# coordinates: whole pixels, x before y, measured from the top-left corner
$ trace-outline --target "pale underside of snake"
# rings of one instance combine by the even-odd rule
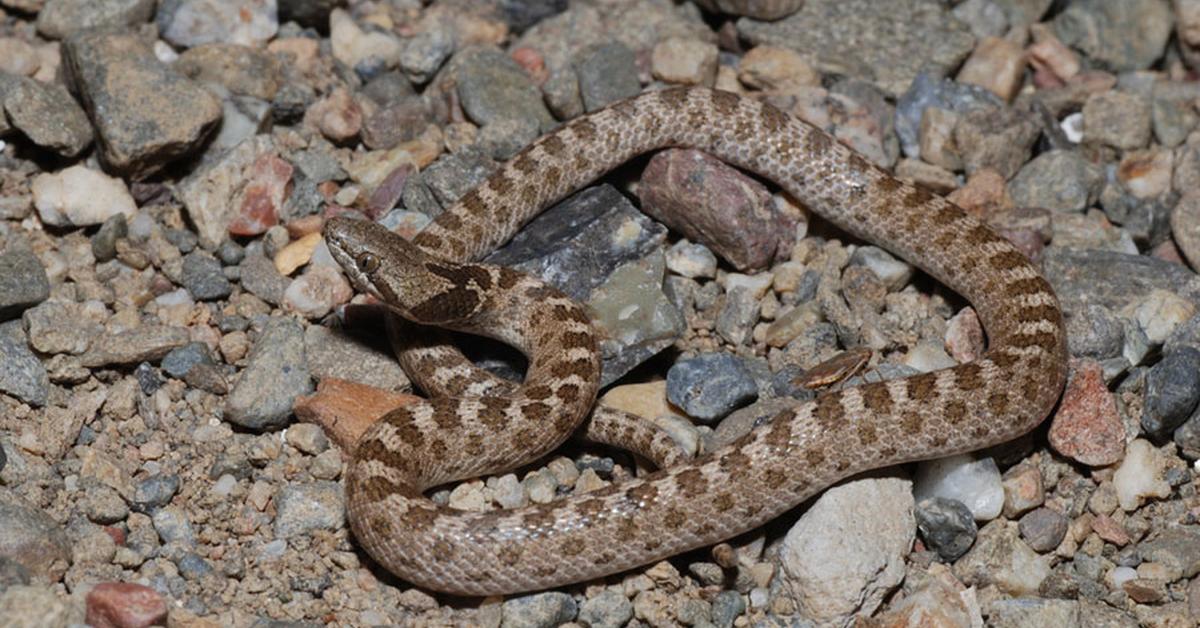
[[[417,381],[428,390],[449,395],[396,409],[360,437],[346,479],[349,524],[358,541],[375,560],[409,582],[434,590],[471,595],[507,594],[593,579],[721,541],[760,525],[842,479],[865,470],[984,448],[1022,435],[1043,420],[1060,395],[1067,371],[1063,321],[1057,298],[1041,275],[1011,243],[943,198],[897,179],[817,129],[757,100],[703,88],[673,88],[637,96],[575,119],[531,144],[409,242],[373,223],[345,218],[330,220],[325,233],[332,252],[354,283],[409,320],[498,338],[530,357],[524,383],[518,386],[475,375],[461,356],[438,346],[414,349],[401,361],[418,365]],[[989,336],[989,349],[980,359],[953,368],[830,392],[788,409],[733,443],[678,464],[660,433],[599,411],[587,429],[591,437],[632,448],[665,464],[658,471],[546,504],[489,512],[465,512],[437,505],[422,493],[432,486],[526,464],[562,443],[587,416],[597,393],[600,364],[595,333],[582,309],[557,291],[514,271],[470,263],[503,243],[540,210],[634,156],[662,147],[693,147],[770,180],[813,211],[851,234],[890,249],[964,296],[974,306]]]

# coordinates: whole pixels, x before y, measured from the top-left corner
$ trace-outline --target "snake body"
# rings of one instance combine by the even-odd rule
[[[410,320],[490,335],[516,346],[531,358],[525,382],[496,396],[475,394],[491,386],[464,381],[442,387],[462,393],[400,408],[373,425],[360,439],[346,478],[348,516],[353,533],[369,554],[390,571],[422,587],[459,594],[490,595],[542,589],[600,577],[724,540],[766,522],[841,479],[864,470],[979,449],[1020,436],[1038,424],[1055,404],[1066,377],[1065,334],[1057,298],[1044,278],[1011,243],[945,199],[897,179],[821,131],[769,105],[730,93],[700,88],[673,88],[637,96],[575,119],[527,147],[427,227],[411,243],[370,222],[339,218],[327,223],[326,240],[353,282]],[[504,242],[541,209],[639,153],[668,146],[696,148],[766,178],[845,231],[890,249],[970,300],[989,335],[989,349],[980,359],[948,369],[830,392],[786,410],[735,442],[690,461],[554,502],[492,512],[464,512],[435,504],[421,493],[432,485],[524,464],[561,442],[587,414],[596,394],[599,366],[595,335],[579,307],[558,292],[513,271],[471,263]]]

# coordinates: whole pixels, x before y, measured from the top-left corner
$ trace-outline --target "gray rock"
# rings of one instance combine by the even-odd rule
[[[247,365],[227,399],[224,415],[226,420],[249,429],[262,430],[280,426],[287,421],[295,397],[312,392],[312,383],[306,362],[302,326],[291,318],[272,317],[268,321],[250,353]]]
[[[1192,347],[1182,347],[1165,356],[1161,361],[1150,368],[1147,374],[1144,407],[1140,423],[1147,434],[1158,437],[1167,434],[1179,426],[1191,416],[1200,401],[1200,351]]]
[[[753,326],[758,321],[761,309],[761,302],[748,288],[737,287],[725,294],[724,304],[718,314],[715,323],[715,329],[720,336],[735,347],[747,344],[752,338]]]
[[[98,263],[106,262],[115,258],[116,254],[116,240],[128,236],[128,225],[126,217],[123,213],[116,213],[105,220],[97,232],[91,237],[92,253]]]
[[[1067,527],[1070,523],[1065,516],[1053,509],[1047,508],[1037,508],[1023,515],[1019,523],[1021,535],[1034,551],[1053,551],[1067,534]]]
[[[42,406],[46,404],[49,392],[49,379],[44,366],[29,348],[25,332],[19,319],[0,324],[0,391],[12,396],[33,406]]]
[[[808,0],[799,11],[782,20],[767,22],[744,18],[737,21],[738,32],[753,45],[767,44],[791,48],[815,61],[816,69],[823,73],[839,74],[871,82],[892,97],[903,93],[918,73],[926,70],[942,77],[959,65],[973,49],[975,41],[967,26],[952,17],[942,4],[928,0],[902,0],[890,3],[887,11],[879,11],[873,0]]]
[[[371,342],[366,338],[353,337],[342,331],[316,325],[307,326],[304,338],[306,361],[311,374],[318,379],[335,378],[348,380],[390,390],[405,390],[408,386],[408,379],[393,356],[389,345],[385,342],[382,334],[375,338],[376,342]]]
[[[421,172],[420,179],[428,188],[441,207],[448,207],[454,204],[462,195],[479,185],[496,168],[496,164],[480,151],[464,151],[444,155]],[[421,211],[420,207],[408,207],[405,197],[406,208]]]
[[[966,585],[983,587],[994,584],[1003,592],[1013,596],[1027,595],[1035,592],[1050,572],[1046,559],[1039,557],[1018,535],[1017,524],[997,518],[981,528],[975,544],[953,567],[953,573]],[[1024,516],[1029,517],[1036,510]]]
[[[139,512],[148,513],[168,504],[180,488],[180,476],[173,474],[165,474],[159,473],[143,479],[136,484],[131,502],[131,506]]]
[[[1140,148],[1149,142],[1152,130],[1151,107],[1148,99],[1140,95],[1116,91],[1110,91],[1095,94],[1089,97],[1083,108],[1083,141],[1102,144],[1125,150]]]
[[[209,253],[202,251],[193,251],[183,257],[181,283],[196,300],[214,300],[228,297],[232,292],[232,285],[224,275],[219,261]]]
[[[638,94],[641,90],[637,77],[636,59],[632,50],[621,42],[612,42],[587,48],[578,53],[573,65],[578,81],[579,93],[586,111],[594,111],[619,100]]]
[[[1154,137],[1165,147],[1172,148],[1181,144],[1186,140],[1187,136],[1200,122],[1200,116],[1190,105],[1200,94],[1194,85],[1186,83],[1162,82],[1155,85],[1152,95],[1151,110]]]
[[[1089,357],[1099,360],[1103,360],[1119,356],[1124,343],[1124,327],[1120,319],[1104,306],[1093,304],[1086,304],[1074,315],[1069,317],[1066,322],[1068,341],[1071,355],[1081,357]]]
[[[163,544],[176,544],[185,547],[192,547],[196,545],[195,532],[187,512],[179,506],[167,505],[156,509],[151,517],[154,529]]]
[[[570,595],[560,592],[546,592],[537,594],[509,599],[503,602],[501,628],[552,628],[575,618],[577,611],[577,604]]]
[[[562,12],[567,8],[568,4],[567,0],[501,0],[499,4],[506,23],[511,31],[519,34],[535,24]]]
[[[632,604],[622,593],[609,589],[602,592],[584,601],[579,610],[578,620],[586,626],[593,628],[622,628],[633,616],[634,609]]]
[[[1186,580],[1200,573],[1200,526],[1177,526],[1168,528],[1160,534],[1138,544],[1138,550],[1143,560],[1162,564],[1170,569],[1179,571]]]
[[[606,386],[658,352],[674,343],[686,330],[686,322],[662,290],[665,267],[664,255],[660,249],[639,260],[628,262],[615,269],[603,284],[594,290],[586,303],[601,334],[601,353],[603,359],[601,385]]]
[[[1028,161],[1033,145],[1040,133],[1038,125],[1026,114],[1014,108],[1004,107],[996,109],[973,109],[963,114],[953,131],[954,140],[960,152],[966,172],[970,174],[982,169],[993,168],[1006,178],[1010,178]]]
[[[36,25],[38,32],[50,39],[61,39],[76,32],[97,27],[131,27],[147,22],[154,14],[157,3],[153,0],[47,0],[42,10],[38,12]]]
[[[1071,316],[1084,315],[1083,304],[1096,303],[1116,313],[1132,303],[1144,303],[1152,290],[1159,289],[1172,292],[1200,304],[1200,287],[1195,280],[1196,276],[1185,267],[1156,258],[1109,251],[1064,249],[1050,246],[1043,254],[1043,272]]]
[[[712,623],[719,628],[731,628],[735,619],[745,612],[746,607],[745,602],[737,591],[722,591],[715,596],[712,602]]]
[[[7,589],[14,586],[28,585],[31,580],[29,570],[19,563],[12,559],[6,556],[0,556],[0,595]]]
[[[245,259],[245,248],[233,240],[225,240],[220,244],[215,252],[216,257],[220,260],[223,265],[230,266],[238,265]]]
[[[343,494],[339,483],[325,481],[320,481],[302,484],[289,484],[279,491],[276,496],[277,513],[274,528],[276,538],[286,539],[305,534],[317,529],[334,530],[343,525],[345,508]]]
[[[88,519],[97,524],[108,525],[120,522],[127,518],[130,511],[124,500],[116,490],[98,482],[94,482],[87,487],[83,501],[84,510]]]
[[[757,385],[752,375],[739,358],[727,353],[710,353],[677,362],[669,369],[667,377],[667,398],[691,417],[707,422],[723,417],[736,408],[754,399],[758,393]]]
[[[1014,201],[1020,206],[1041,208],[1067,212],[1080,212],[1091,206],[1099,197],[1104,181],[1104,174],[1101,168],[1084,159],[1077,151],[1063,150],[1051,150],[1040,155],[1021,168],[1008,186]]]
[[[1064,628],[1076,628],[1081,626],[1079,601],[1073,600],[1026,597],[1022,598],[996,600],[991,604],[987,624],[996,628],[1023,628],[1037,626],[1052,626]]]
[[[1107,589],[1103,587],[1097,596],[1093,599],[1080,599],[1080,625],[1089,628],[1137,628],[1141,625],[1136,617],[1131,613],[1118,609],[1098,600],[1102,594],[1107,593]]]
[[[555,122],[542,100],[540,91],[531,81],[529,77],[508,55],[492,48],[474,47],[462,51],[455,56],[452,62],[457,69],[457,90],[464,111],[470,119],[480,126],[485,126],[494,122],[524,118],[535,120],[542,131],[548,131],[555,126]]]
[[[93,132],[87,116],[65,87],[56,83],[45,83],[24,77],[4,97],[3,106],[13,127],[23,132],[34,144],[53,151],[62,157],[73,157],[79,154],[92,143]]]
[[[408,40],[401,53],[399,64],[405,75],[414,83],[423,84],[433,78],[445,61],[454,52],[455,42],[453,30],[440,21],[436,21],[427,28]]]
[[[909,87],[897,100],[895,120],[895,128],[905,155],[915,158],[920,157],[919,132],[923,115],[926,108],[932,107],[960,113],[976,109],[989,109],[1002,106],[1004,101],[987,89],[977,86],[958,83],[950,79],[940,77],[928,72],[921,72],[914,78]]]
[[[217,126],[221,118],[221,104],[208,91],[159,62],[145,42],[134,35],[115,34],[103,31],[82,31],[68,37],[63,43],[63,69],[82,101],[100,138],[98,143],[100,156],[111,169],[134,178],[143,177],[158,170],[168,163],[194,151]]]
[[[240,284],[245,290],[272,305],[278,305],[282,302],[284,294],[291,281],[279,273],[274,264],[258,250],[247,252],[238,267],[240,271]]]
[[[18,497],[8,488],[0,491],[0,554],[24,567],[34,577],[54,582],[60,579],[71,562],[71,549],[65,530],[51,517]]]
[[[952,562],[964,554],[974,542],[978,530],[971,512],[961,501],[940,497],[926,498],[918,503],[915,512],[918,528],[927,546],[935,551],[945,562]]]
[[[0,250],[0,321],[7,320],[21,314],[22,311],[47,299],[50,291],[49,281],[44,268],[25,239],[16,235],[9,235],[6,247]]]
[[[181,575],[186,579],[191,580],[198,580],[212,573],[214,570],[211,564],[201,556],[193,552],[184,552],[178,559],[174,561],[179,570]]]
[[[1161,57],[1173,26],[1173,14],[1166,0],[1075,0],[1052,21],[1055,34],[1066,44],[1082,52],[1091,63],[1115,72],[1147,69]]]
[[[401,143],[417,138],[433,120],[429,108],[421,97],[416,95],[409,95],[388,103],[364,120],[362,131],[363,142],[371,149],[390,149]],[[538,126],[534,124],[535,131]]]
[[[87,351],[79,357],[81,364],[86,367],[94,367],[118,364],[133,364],[141,362],[153,362],[159,360],[172,350],[189,342],[189,334],[185,328],[154,324],[144,324],[134,328],[114,333],[105,333],[95,338]]]

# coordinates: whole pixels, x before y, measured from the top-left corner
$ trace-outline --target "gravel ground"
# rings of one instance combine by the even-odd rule
[[[731,17],[666,0],[435,0],[224,0],[0,0],[0,626],[558,626],[1032,626],[1169,628],[1200,625],[1200,279],[1200,0],[808,0],[797,13],[773,22]],[[320,426],[341,412],[368,417],[411,399],[412,387],[383,342],[379,320],[343,276],[319,235],[326,217],[354,211],[411,235],[543,131],[623,97],[673,84],[711,85],[770,102],[825,129],[875,163],[948,196],[1007,236],[1044,269],[1067,311],[1072,373],[1060,406],[1034,434],[980,453],[879,471],[843,483],[769,525],[736,538],[720,562],[705,549],[598,581],[504,599],[458,599],[416,589],[374,566],[347,530],[341,483],[348,437]],[[655,421],[689,453],[710,451],[818,390],[909,375],[974,359],[985,337],[969,305],[887,251],[848,238],[770,187],[697,151],[671,150],[636,160],[543,214],[489,260],[536,274],[585,303],[604,336],[604,401]],[[573,444],[530,467],[445,488],[431,497],[459,509],[486,510],[548,502],[644,472],[645,464],[616,449]],[[468,340],[471,355],[493,372],[519,378],[522,360],[505,348]]]

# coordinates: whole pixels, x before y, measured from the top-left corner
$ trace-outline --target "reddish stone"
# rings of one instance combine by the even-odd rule
[[[789,251],[794,240],[796,219],[778,210],[764,185],[726,164],[702,152],[688,149],[673,149],[660,152],[651,159],[643,173],[639,193],[646,213],[680,232],[689,239],[707,246],[742,272],[766,268],[779,251]]]
[[[258,158],[251,167],[247,183],[238,198],[239,213],[228,226],[229,233],[239,236],[252,236],[259,235],[278,223],[279,210],[291,192],[293,168],[291,164],[275,155],[268,154]]]
[[[949,321],[945,335],[945,345],[948,353],[957,361],[961,363],[973,361],[983,354],[985,345],[985,336],[983,328],[974,309],[968,306],[962,310]]]
[[[395,207],[401,196],[406,182],[414,170],[412,164],[404,164],[392,170],[371,194],[367,203],[366,214],[373,220],[377,219]]]
[[[510,55],[513,60],[524,69],[527,74],[533,79],[534,83],[540,85],[548,78],[548,72],[546,69],[544,59],[541,54],[535,49],[528,47],[518,47],[512,51]]]
[[[1130,543],[1131,540],[1125,528],[1107,515],[1097,515],[1092,524],[1092,531],[1096,532],[1100,538],[1119,547],[1122,547]]]
[[[1093,360],[1080,360],[1072,363],[1073,375],[1067,385],[1063,399],[1053,419],[1049,434],[1049,440],[1052,447],[1061,454],[1089,466],[1106,466],[1120,461],[1124,453],[1125,430],[1117,409],[1116,401],[1105,384],[1100,365]]]
[[[329,438],[333,439],[345,451],[352,451],[355,443],[364,431],[383,415],[395,408],[415,402],[421,399],[412,395],[390,391],[346,380],[328,378],[320,380],[316,394],[298,397],[292,409],[298,420],[321,425]]]
[[[86,596],[86,622],[96,628],[140,628],[155,625],[165,625],[168,609],[165,599],[155,590],[139,584],[118,582],[98,583]]]
[[[103,529],[113,540],[116,545],[121,546],[125,544],[126,537],[124,531],[119,528],[112,526],[104,526]]]
[[[947,196],[949,200],[968,212],[980,217],[989,217],[996,213],[1011,210],[1014,206],[1014,202],[1008,192],[1004,176],[996,170],[988,168],[979,170],[969,176],[965,185]]]
[[[1150,256],[1173,263],[1182,265],[1186,265],[1182,254],[1179,249],[1173,241],[1169,239],[1154,247],[1150,252]]]

